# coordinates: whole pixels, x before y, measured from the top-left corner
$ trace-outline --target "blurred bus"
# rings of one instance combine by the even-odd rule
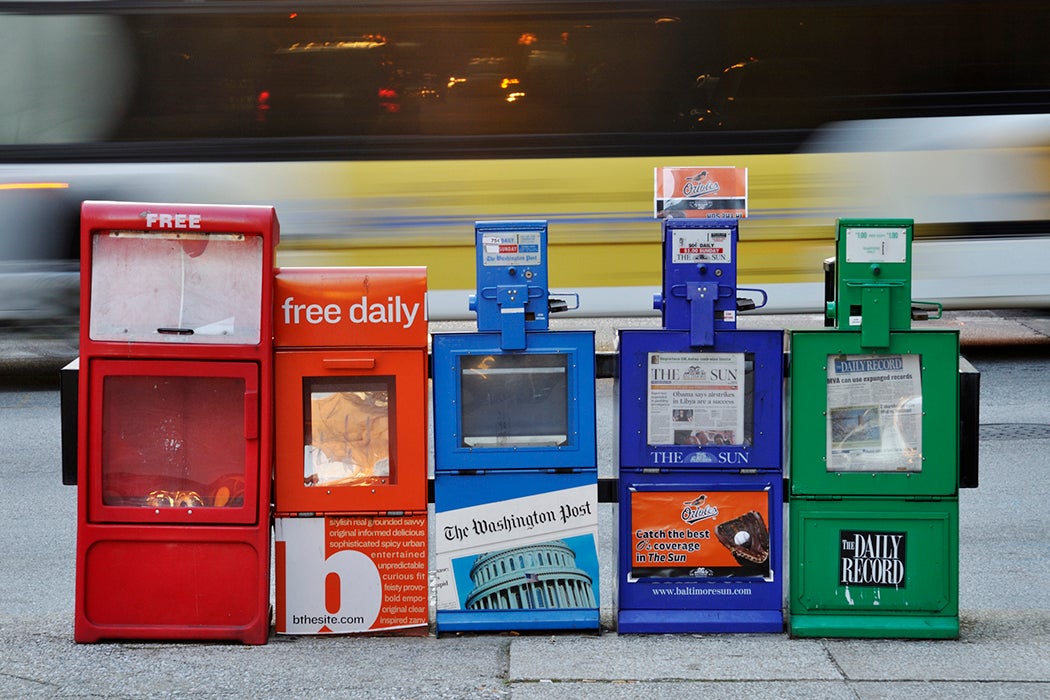
[[[550,221],[551,286],[581,292],[581,313],[645,314],[660,280],[660,225],[653,217],[653,168],[659,166],[738,166],[749,170],[749,217],[741,223],[740,282],[769,292],[769,311],[821,311],[823,259],[833,254],[834,219],[859,215],[916,219],[916,294],[955,308],[1046,304],[1050,297],[1050,186],[1050,54],[1043,45],[1050,4],[1025,0],[768,2],[736,0],[678,2],[538,0],[528,3],[407,0],[285,3],[260,0],[23,2],[0,2],[0,45],[7,59],[0,87],[0,322],[75,319],[78,204],[88,198],[276,205],[283,230],[277,261],[284,265],[427,265],[431,290],[431,318],[469,317],[466,296],[474,287],[473,222],[480,219],[538,218]]]

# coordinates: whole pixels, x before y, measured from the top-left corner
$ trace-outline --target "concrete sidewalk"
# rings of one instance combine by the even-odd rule
[[[997,614],[975,613],[966,615],[962,640],[949,642],[873,640],[793,640],[780,635],[585,636],[581,635],[424,637],[420,638],[273,638],[267,646],[168,644],[73,645],[69,620],[52,619],[30,627],[5,621],[0,632],[0,694],[4,697],[50,696],[137,697],[470,698],[825,698],[829,699],[922,698],[1046,698],[1050,692],[1050,643],[1047,617],[1006,611]]]
[[[249,647],[234,644],[110,643],[77,646],[72,640],[72,553],[75,539],[74,490],[68,487],[58,496],[66,505],[40,523],[24,522],[10,535],[25,542],[41,536],[35,560],[19,562],[33,573],[9,573],[3,578],[5,603],[0,614],[0,697],[106,697],[499,698],[747,698],[1050,698],[1050,577],[1040,552],[1028,549],[1028,559],[1010,549],[1011,532],[1001,529],[1015,517],[996,505],[1016,501],[1019,512],[1038,505],[1037,495],[1021,496],[1025,485],[989,476],[980,490],[962,492],[960,590],[962,633],[956,641],[832,639],[792,639],[786,634],[738,635],[619,635],[607,629],[598,634],[471,634],[436,637],[271,637],[267,646]],[[983,452],[987,470],[1000,475],[1024,450],[1015,447]],[[607,628],[613,618],[611,557],[604,557],[601,592],[603,620]],[[602,551],[607,553],[615,523],[613,505],[601,506]],[[1019,549],[1032,544],[1039,531],[1021,538]],[[1050,448],[1050,439],[1027,447]]]
[[[960,492],[960,639],[951,641],[838,639],[791,639],[786,633],[755,635],[619,635],[613,632],[615,505],[600,505],[601,603],[604,630],[599,634],[473,634],[436,637],[271,637],[267,646],[137,642],[78,645],[73,642],[74,557],[76,533],[75,488],[59,485],[57,439],[38,430],[40,424],[57,427],[57,391],[0,392],[4,439],[0,472],[0,525],[5,533],[0,553],[0,697],[149,697],[456,698],[669,697],[692,698],[1043,698],[1050,697],[1050,571],[1045,562],[1048,529],[1042,480],[1046,478],[1050,438],[984,440],[981,451],[981,487]],[[1019,376],[1018,383],[1033,382],[1030,392],[1012,389],[988,417],[995,422],[1000,411],[1050,425],[1050,410],[1044,399],[1050,382]],[[985,388],[999,381],[981,362]],[[18,416],[27,412],[39,414],[32,422]]]

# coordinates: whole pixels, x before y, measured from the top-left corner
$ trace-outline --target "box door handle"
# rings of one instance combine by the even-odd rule
[[[323,368],[327,370],[370,370],[375,368],[375,358],[324,358],[322,361]]]

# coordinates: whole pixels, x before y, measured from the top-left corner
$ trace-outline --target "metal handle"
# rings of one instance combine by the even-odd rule
[[[374,369],[376,363],[375,358],[324,358],[322,361],[323,368],[327,370],[369,370]]]

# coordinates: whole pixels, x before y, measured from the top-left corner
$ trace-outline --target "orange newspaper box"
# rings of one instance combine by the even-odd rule
[[[280,516],[304,516],[351,513],[378,514],[427,510],[427,367],[426,268],[347,268],[283,268],[276,274],[274,303],[276,420],[275,512]]]
[[[370,633],[426,634],[428,630],[427,417],[427,371],[426,268],[286,268],[279,271],[275,281],[276,491],[275,503],[276,633],[296,635]]]
[[[227,640],[265,644],[270,630],[270,584],[272,421],[272,284],[278,224],[273,207],[85,202],[82,208],[81,326],[78,407],[78,510],[75,639]]]

